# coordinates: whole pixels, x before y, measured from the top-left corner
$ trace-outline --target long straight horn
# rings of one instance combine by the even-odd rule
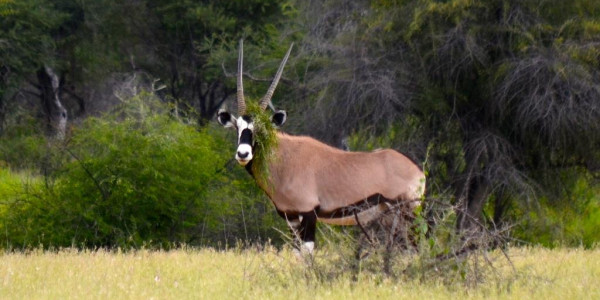
[[[239,46],[238,64],[237,79],[237,97],[238,111],[238,115],[242,116],[246,111],[246,106],[244,98],[243,85],[243,39],[240,39]]]
[[[260,107],[264,110],[271,101],[271,99],[280,79],[284,68],[293,47],[293,43],[292,43],[281,63],[275,76],[267,92],[260,102]]]

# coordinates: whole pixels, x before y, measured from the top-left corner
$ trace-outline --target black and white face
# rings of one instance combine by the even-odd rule
[[[238,143],[235,158],[242,167],[246,165],[253,159],[254,133],[254,123],[251,116],[246,115],[236,118],[231,114],[224,110],[219,110],[217,117],[218,122],[226,128],[233,128],[237,131]],[[271,120],[275,126],[280,127],[286,120],[286,111],[276,111],[272,117]]]

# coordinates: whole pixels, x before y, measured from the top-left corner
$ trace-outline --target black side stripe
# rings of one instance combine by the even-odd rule
[[[357,202],[351,205],[334,210],[330,212],[325,212],[321,210],[317,210],[317,216],[320,218],[329,218],[331,219],[336,218],[340,218],[350,216],[365,210],[373,207],[381,203],[390,202],[397,202],[390,199],[385,198],[380,194],[375,194],[363,200]]]

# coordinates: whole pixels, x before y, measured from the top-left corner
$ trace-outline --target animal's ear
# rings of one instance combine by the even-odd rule
[[[287,118],[287,114],[285,111],[281,110],[279,110],[274,113],[271,119],[272,123],[276,126],[278,127],[283,125],[285,122]]]
[[[218,122],[226,128],[231,128],[229,127],[235,128],[236,126],[236,121],[235,117],[228,112],[222,109],[220,109],[217,114],[217,118]]]

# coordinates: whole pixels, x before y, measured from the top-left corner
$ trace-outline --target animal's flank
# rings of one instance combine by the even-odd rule
[[[417,199],[422,195],[423,174],[416,165],[403,155],[393,150],[384,150],[376,152],[346,152],[329,146],[309,137],[299,136],[294,136],[278,133],[279,142],[275,157],[270,167],[271,175],[269,180],[274,189],[272,197],[278,209],[285,211],[307,211],[319,206],[322,213],[330,213],[338,209],[358,203],[374,195],[378,194],[393,201],[405,201]]]

